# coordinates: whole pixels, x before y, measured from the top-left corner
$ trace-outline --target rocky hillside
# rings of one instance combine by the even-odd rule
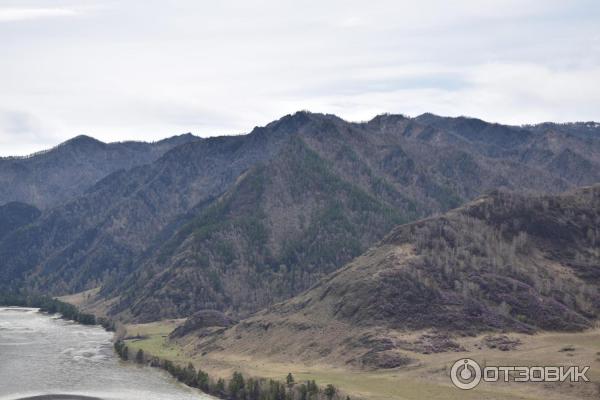
[[[101,286],[100,299],[110,300],[110,312],[128,319],[146,320],[189,315],[201,309],[216,309],[240,317],[302,292],[382,239],[392,226],[451,209],[485,192],[499,187],[530,192],[561,192],[577,185],[597,182],[600,163],[600,135],[558,127],[510,127],[467,118],[444,118],[431,115],[409,118],[398,115],[383,115],[363,123],[350,123],[334,116],[300,112],[256,129],[247,135],[206,139],[178,145],[150,164],[112,173],[73,200],[45,212],[34,222],[0,239],[0,282],[61,295]]]
[[[132,142],[112,143],[104,143],[87,136],[78,136],[50,150],[24,157],[14,157],[0,158],[0,205],[13,201],[31,204],[41,209],[46,209],[62,204],[79,196],[101,179],[115,171],[153,162],[173,147],[199,139],[189,134],[169,138],[155,143]]]
[[[600,184],[556,196],[526,196],[496,191],[438,217],[430,218],[397,227],[377,245],[306,292],[290,300],[273,306],[214,336],[209,328],[199,328],[180,340],[190,343],[201,353],[224,349],[249,354],[262,354],[285,359],[327,360],[376,367],[391,367],[411,362],[402,356],[402,351],[432,352],[457,350],[453,337],[492,331],[533,332],[539,330],[576,331],[591,327],[597,322],[600,311]]]

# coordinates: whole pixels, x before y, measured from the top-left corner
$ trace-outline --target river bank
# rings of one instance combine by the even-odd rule
[[[83,325],[99,325],[108,331],[115,331],[115,325],[110,319],[102,317],[97,317],[93,314],[80,311],[77,307],[69,303],[48,296],[9,294],[0,295],[0,306],[13,307],[23,307],[36,308],[48,314],[60,314],[61,318],[79,323]]]
[[[162,369],[168,373],[180,382],[191,388],[199,389],[203,392],[222,399],[237,399],[258,400],[259,398],[295,400],[333,400],[342,398],[338,390],[331,384],[321,388],[312,380],[296,383],[292,375],[288,376],[284,382],[274,379],[268,379],[259,377],[245,376],[240,371],[235,371],[229,378],[209,376],[207,372],[195,367],[193,363],[182,364],[179,360],[174,361],[168,358],[161,358],[150,351],[139,349],[134,354],[130,354],[126,341],[141,337],[127,337],[126,332],[113,335],[114,347],[115,351],[123,361],[132,361],[138,364]],[[75,306],[56,299],[40,296],[14,296],[2,300],[3,303],[19,306],[33,307],[49,315],[58,315],[62,318],[85,326],[100,325],[108,331],[115,331],[115,323],[105,318],[98,318],[92,314],[82,312]],[[51,400],[53,395],[32,396],[29,400]],[[86,397],[66,397],[62,395],[58,398],[86,399]],[[87,397],[88,400],[95,398]]]
[[[35,309],[21,309],[13,307],[0,307],[0,352],[2,359],[0,366],[0,400],[19,400],[24,399],[43,400],[55,399],[150,400],[193,400],[210,399],[207,395],[179,383],[164,371],[136,366],[121,362],[114,352],[112,340],[113,334],[98,326],[84,325],[39,312]]]

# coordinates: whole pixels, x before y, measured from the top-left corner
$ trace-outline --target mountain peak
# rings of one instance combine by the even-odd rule
[[[189,132],[181,134],[177,135],[176,135],[160,140],[157,143],[161,144],[165,143],[178,144],[186,143],[191,141],[200,140],[201,138],[194,135],[190,132]]]
[[[304,110],[300,110],[292,114],[288,114],[284,116],[278,120],[274,122],[275,125],[281,127],[281,126],[298,127],[302,126],[309,123],[317,120],[322,119],[327,116],[325,114],[315,113],[308,111]]]
[[[409,118],[402,114],[401,114],[382,113],[377,115],[373,118],[365,123],[369,125],[387,123],[392,122],[392,123],[409,120]]]
[[[68,140],[60,145],[58,146],[67,145],[104,145],[105,143],[99,140],[87,135],[82,134],[74,137]]]
[[[321,131],[326,130],[326,124],[332,124],[339,121],[343,121],[342,119],[332,114],[313,113],[305,110],[295,112],[294,114],[288,114],[262,127],[255,127],[252,132],[257,134],[260,133],[270,132],[279,135],[285,135],[294,134],[299,132],[318,128]]]

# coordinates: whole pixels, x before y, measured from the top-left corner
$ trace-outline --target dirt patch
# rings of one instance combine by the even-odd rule
[[[493,349],[497,349],[503,351],[507,351],[516,350],[521,343],[520,339],[511,338],[506,335],[487,335],[482,340],[482,344],[488,348]]]
[[[433,332],[422,334],[419,338],[414,341],[400,341],[397,346],[402,349],[424,354],[465,351],[465,348],[458,343],[454,341],[450,334],[445,332]]]
[[[414,360],[403,354],[392,351],[369,351],[360,358],[360,364],[363,368],[372,369],[392,369],[406,366],[414,363]]]
[[[203,310],[196,313],[191,317],[181,326],[175,329],[170,335],[170,339],[180,338],[194,331],[201,330],[205,328],[226,328],[232,326],[237,322],[223,313],[215,310]]]

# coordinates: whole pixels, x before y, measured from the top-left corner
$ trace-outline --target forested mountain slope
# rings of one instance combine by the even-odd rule
[[[429,115],[412,118],[396,115],[382,115],[363,123],[349,123],[335,116],[300,112],[254,130],[248,135],[205,139],[177,145],[153,163],[110,174],[74,200],[43,213],[36,221],[0,239],[0,280],[11,285],[61,295],[101,286],[100,297],[113,300],[112,313],[140,320],[185,316],[200,309],[213,308],[242,316],[303,291],[357,256],[383,237],[392,226],[451,209],[487,191],[498,188],[516,189],[526,192],[559,192],[579,185],[597,182],[600,163],[600,135],[593,133],[580,134],[568,129],[505,126],[467,118],[446,118]]]
[[[534,332],[540,330],[576,331],[595,326],[600,312],[600,184],[556,196],[515,194],[495,191],[448,213],[397,227],[378,244],[306,292],[290,300],[272,306],[216,335],[209,329],[192,330],[181,340],[193,343],[199,353],[223,349],[245,353],[295,357],[314,361],[323,358],[351,363],[398,360],[401,350],[425,352],[457,350],[451,338],[484,332]]]
[[[35,221],[40,216],[41,212],[36,208],[30,205],[18,202],[11,202],[4,205],[0,206],[0,239],[12,232]]]
[[[78,136],[49,150],[26,157],[10,157],[0,158],[0,205],[13,201],[17,201],[34,205],[41,209],[51,208],[71,200],[83,193],[101,179],[115,171],[153,162],[169,150],[178,145],[200,139],[189,134],[169,138],[155,143],[134,142],[104,143],[88,136]]]

